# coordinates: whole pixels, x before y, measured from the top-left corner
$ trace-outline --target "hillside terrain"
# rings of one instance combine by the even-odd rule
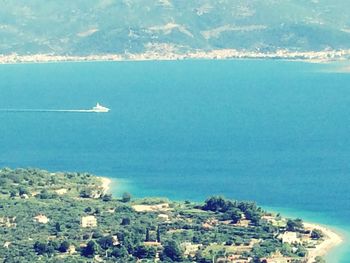
[[[291,51],[313,51],[350,49],[350,2],[337,0],[221,0],[217,1],[211,0],[108,0],[44,1],[1,0],[0,19],[0,54],[5,55],[16,53],[20,55],[43,54],[84,56],[89,55],[139,53],[150,51],[166,51],[178,53],[184,53],[196,50],[205,51],[220,49],[231,49],[266,52],[284,49]]]
[[[211,197],[201,204],[188,201],[173,202],[163,198],[141,199],[133,199],[127,192],[120,198],[115,198],[108,194],[100,178],[86,173],[52,173],[36,169],[19,169],[13,170],[5,168],[0,170],[0,262],[124,262],[153,262],[157,260],[163,262],[238,262],[287,262],[306,262],[309,256],[323,262],[318,256],[320,252],[324,252],[330,239],[322,231],[313,227],[306,228],[300,219],[287,219],[264,211],[253,202],[227,200],[222,197]]]

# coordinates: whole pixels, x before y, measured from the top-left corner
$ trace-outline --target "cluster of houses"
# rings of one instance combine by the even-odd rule
[[[255,244],[259,243],[262,240],[254,239],[253,238],[249,244],[243,244],[239,246],[235,245],[226,245],[222,244],[226,251],[226,255],[215,257],[215,262],[247,263],[251,262],[251,258],[242,258],[242,254],[245,252],[250,252]],[[168,213],[171,209],[167,203],[160,203],[162,204],[150,205],[134,205],[133,208],[136,212],[156,212],[159,220],[164,223],[171,223],[173,214]],[[310,238],[310,233],[303,233],[288,231],[281,232],[278,236],[282,243],[286,243],[292,245],[293,248],[298,244],[302,244],[306,242],[312,242]],[[184,242],[180,244],[185,256],[194,258],[199,250],[205,249],[203,244],[194,244],[190,242]],[[271,263],[287,263],[294,262],[295,258],[289,258],[284,256],[278,252],[276,252],[269,257],[262,260],[262,262]],[[99,225],[96,216],[92,215],[81,216],[81,228],[95,228]],[[210,218],[201,224],[203,228],[209,230],[220,224],[226,224],[228,223],[219,221],[215,218]],[[9,227],[15,224],[15,218],[0,218],[0,226],[5,225]],[[42,214],[39,214],[33,218],[34,220],[42,224],[46,224],[51,220]],[[160,240],[155,241],[145,241],[143,245],[156,247],[158,252],[162,246]],[[275,225],[280,224],[274,216],[265,216],[264,219]],[[244,227],[249,227],[249,220],[243,219],[237,223],[237,226]],[[117,236],[113,236],[113,245],[117,246],[119,243]],[[216,246],[221,244],[212,244]]]

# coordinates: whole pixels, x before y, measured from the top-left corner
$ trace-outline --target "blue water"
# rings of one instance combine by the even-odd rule
[[[118,62],[4,65],[0,66],[0,109],[84,109],[92,107],[97,101],[113,110],[108,114],[36,112],[0,112],[0,167],[38,167],[54,171],[86,171],[118,179],[115,194],[127,190],[136,196],[166,196],[173,199],[202,200],[213,194],[222,194],[230,198],[256,200],[260,205],[279,208],[286,212],[300,215],[318,222],[328,224],[350,233],[350,74],[331,72],[337,65],[321,65],[296,62],[239,60],[233,61],[124,62]],[[350,256],[350,249],[347,243],[337,251],[337,259],[333,262],[347,262],[346,258]]]

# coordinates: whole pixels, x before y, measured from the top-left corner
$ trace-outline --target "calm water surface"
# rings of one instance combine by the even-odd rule
[[[118,179],[115,194],[127,190],[138,196],[165,196],[175,199],[204,200],[208,195],[221,194],[231,198],[255,200],[261,205],[278,208],[288,214],[301,216],[348,231],[350,227],[350,74],[330,72],[329,69],[338,65],[323,65],[275,61],[245,61],[120,62],[5,65],[0,66],[0,109],[86,109],[92,107],[97,101],[113,110],[109,114],[36,112],[0,112],[0,166],[19,167],[38,167],[50,170],[86,171]],[[335,262],[347,262],[350,252],[348,244],[339,249]]]

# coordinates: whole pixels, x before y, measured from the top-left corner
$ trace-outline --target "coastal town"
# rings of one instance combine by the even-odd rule
[[[175,60],[198,59],[269,59],[292,60],[318,63],[319,62],[344,61],[350,58],[350,49],[346,50],[338,50],[308,51],[293,51],[282,49],[268,52],[264,51],[255,51],[231,49],[220,49],[204,51],[205,50],[193,50],[189,52],[182,53],[174,46],[170,44],[158,44],[156,45],[151,45],[146,52],[140,53],[132,53],[126,52],[122,54],[98,54],[82,56],[74,55],[40,54],[19,54],[15,53],[9,54],[0,54],[0,64],[31,63],[69,62],[100,61],[136,61],[159,60]]]
[[[210,197],[203,203],[196,203],[189,201],[175,202],[162,198],[154,198],[134,199],[128,192],[119,197],[115,197],[110,194],[111,186],[116,187],[111,179],[98,177],[85,173],[52,173],[37,169],[15,169],[4,168],[0,170],[0,183],[1,187],[0,200],[0,259],[5,262],[78,262],[75,260],[86,260],[83,262],[230,262],[239,263],[262,262],[276,263],[299,262],[324,262],[322,256],[342,242],[342,237],[337,233],[323,226],[304,222],[300,219],[289,219],[277,214],[265,211],[253,202],[229,200],[219,196]]]

